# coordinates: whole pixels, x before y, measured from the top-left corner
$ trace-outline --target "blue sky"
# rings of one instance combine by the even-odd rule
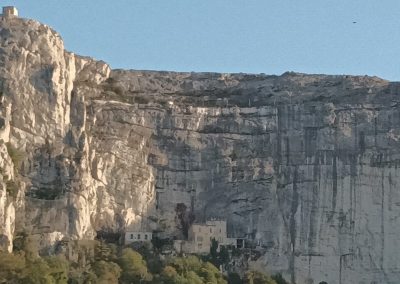
[[[112,1],[98,0],[80,0],[56,1],[52,0],[16,1],[3,1],[3,5],[16,5],[23,17],[36,19],[51,26],[59,32],[63,38],[67,49],[81,55],[86,55],[106,61],[114,68],[189,71],[243,72],[252,73],[281,74],[286,71],[311,73],[373,75],[395,81],[400,81],[400,0],[258,0],[116,0]]]

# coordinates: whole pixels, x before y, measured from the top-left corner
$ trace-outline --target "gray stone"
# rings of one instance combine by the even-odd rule
[[[270,272],[281,272],[287,279],[297,283],[326,281],[330,283],[397,283],[400,278],[400,235],[398,227],[400,212],[400,107],[399,103],[400,85],[376,77],[312,75],[289,73],[278,76],[239,74],[193,73],[111,70],[107,64],[65,51],[61,37],[48,27],[31,20],[12,18],[0,21],[0,86],[4,99],[0,107],[0,116],[4,122],[0,135],[3,142],[9,142],[25,154],[17,174],[4,143],[0,145],[0,165],[2,170],[0,182],[0,232],[2,243],[11,251],[13,235],[23,230],[39,236],[43,248],[65,238],[72,239],[94,238],[98,232],[122,232],[127,228],[159,230],[166,236],[185,236],[177,208],[185,208],[185,221],[195,220],[200,222],[214,217],[228,220],[228,236],[248,239],[261,244],[263,255],[249,264],[254,268]],[[6,188],[8,179],[19,180],[21,188],[17,196],[12,199]]]

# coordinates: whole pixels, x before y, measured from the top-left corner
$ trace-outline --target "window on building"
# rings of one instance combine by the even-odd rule
[[[202,248],[202,244],[200,242],[198,245],[199,250],[200,249]]]
[[[222,231],[220,228],[219,230],[220,234]]]
[[[200,228],[199,226],[198,231],[201,232],[201,227]]]
[[[198,242],[202,242],[203,241],[203,237],[202,236],[198,236],[197,239]]]
[[[148,239],[148,235],[146,233],[144,236],[145,241],[146,240]]]
[[[133,239],[134,238],[133,234],[130,234],[130,239]]]
[[[212,233],[212,228],[210,228],[210,233]]]
[[[141,235],[139,233],[138,235],[138,239],[141,239]]]

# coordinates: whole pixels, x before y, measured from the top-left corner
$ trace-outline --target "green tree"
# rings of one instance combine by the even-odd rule
[[[46,260],[38,257],[34,259],[26,260],[23,254],[24,253],[12,254],[1,252],[0,255],[0,283],[13,283],[36,284],[36,283],[43,284],[67,284],[68,263],[63,258],[55,257],[47,258]]]
[[[181,282],[185,283],[186,284],[194,284],[213,283],[215,282],[206,282],[197,274],[193,271],[188,271],[186,275],[185,274],[185,278],[181,278]]]
[[[182,275],[186,275],[188,271],[192,271],[199,272],[201,268],[202,264],[202,261],[197,257],[193,255],[186,257],[178,257],[172,258],[171,262],[170,260],[170,265],[174,267],[178,273]]]
[[[218,245],[218,242],[213,238],[211,242],[210,251],[210,262],[214,264],[215,266],[219,267],[220,263],[219,262]]]
[[[224,246],[219,246],[219,242],[214,239],[212,239],[209,256],[205,258],[204,259],[209,261],[217,267],[223,266],[229,263],[230,257],[228,249]],[[219,252],[218,250],[219,247]]]
[[[26,266],[24,269],[23,273],[24,277],[21,282],[21,283],[26,284],[53,284],[57,283],[51,274],[51,270],[47,262],[40,258],[36,258],[35,260],[31,260],[26,262]]]
[[[229,273],[228,278],[228,283],[231,284],[242,284],[243,282],[239,274],[234,272],[233,273]]]
[[[205,281],[205,283],[225,284],[227,283],[220,272],[214,265],[209,262],[207,262],[202,264],[202,267],[199,274],[200,274]]]
[[[213,264],[209,262],[205,262],[201,261],[198,257],[194,256],[190,256],[186,257],[176,257],[171,259],[168,266],[164,269],[162,274],[168,281],[168,283],[196,283],[219,284],[225,284],[227,283],[223,276],[220,272]]]
[[[53,256],[45,258],[45,260],[49,268],[49,272],[50,276],[54,279],[54,283],[59,284],[67,284],[68,280],[69,263],[68,262],[64,257],[58,256]]]
[[[142,280],[148,281],[152,279],[152,275],[148,271],[146,263],[141,255],[135,251],[129,248],[125,248],[122,252],[121,258],[119,260],[120,267],[122,268],[122,273],[121,278],[125,283],[129,283],[133,282],[134,283],[138,282]]]
[[[219,254],[219,259],[220,265],[228,264],[230,260],[229,250],[225,246],[221,246]]]
[[[21,254],[15,254],[15,255],[5,252],[0,252],[0,283],[20,283],[23,277],[22,273],[25,267],[25,259],[23,255]]]
[[[161,274],[161,278],[159,282],[157,283],[168,284],[202,284],[204,283],[202,278],[193,271],[185,271],[185,274],[183,275],[178,274],[178,273],[174,267],[170,266],[167,265],[163,270]]]
[[[117,248],[115,244],[107,244],[106,242],[102,241],[97,241],[95,245],[95,259],[98,261],[103,260],[109,262],[115,262],[117,259]]]
[[[100,261],[96,261],[93,266],[93,270],[95,273],[97,277],[97,282],[95,283],[102,284],[117,284],[121,274],[121,268],[116,263],[112,262],[107,262],[102,260]]]
[[[68,282],[70,284],[97,284],[98,282],[98,278],[95,273],[90,270],[86,271],[72,270],[71,272],[70,270]]]
[[[13,242],[14,250],[15,251],[24,253],[26,258],[28,261],[32,261],[39,257],[38,244],[34,237],[25,233],[26,232],[22,232],[18,234],[17,235]]]
[[[290,283],[286,281],[282,276],[283,275],[279,273],[274,275],[271,278],[278,284],[288,284]]]
[[[272,278],[260,272],[256,271],[248,271],[245,276],[244,279],[244,283],[247,284],[277,284]]]
[[[176,280],[178,276],[178,274],[175,268],[171,266],[167,265],[168,266],[165,266],[161,273],[161,283],[169,284],[173,284],[176,283]]]

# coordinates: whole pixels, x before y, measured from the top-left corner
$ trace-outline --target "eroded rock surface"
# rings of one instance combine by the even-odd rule
[[[110,70],[108,64],[65,51],[60,36],[48,27],[31,20],[12,18],[0,21],[0,86],[1,94],[0,117],[0,167],[0,243],[11,251],[13,237],[21,231],[37,235],[43,247],[50,247],[59,240],[93,238],[99,233],[117,233],[129,228],[143,228],[160,231],[164,236],[184,236],[184,222],[200,221],[215,217],[227,219],[230,237],[246,237],[258,244],[263,256],[251,263],[254,267],[272,272],[282,272],[287,279],[299,283],[397,283],[400,278],[400,236],[398,227],[400,214],[400,85],[374,77],[311,75],[288,73],[278,76],[237,74],[194,73]],[[13,147],[23,156],[19,163],[12,154]]]

